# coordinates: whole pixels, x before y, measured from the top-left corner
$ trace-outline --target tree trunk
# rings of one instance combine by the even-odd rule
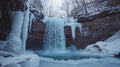
[[[82,5],[86,15],[88,14],[87,8],[86,5],[85,0],[80,0],[82,1]]]

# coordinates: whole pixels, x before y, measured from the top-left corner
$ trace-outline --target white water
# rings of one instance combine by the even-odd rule
[[[66,47],[66,43],[64,31],[64,21],[61,19],[55,18],[51,18],[47,20],[49,21],[46,22],[46,28],[44,40],[44,51],[51,52],[51,51],[54,52],[60,52],[65,51]]]

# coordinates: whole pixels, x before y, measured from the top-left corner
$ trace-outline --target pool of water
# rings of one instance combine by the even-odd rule
[[[73,60],[85,59],[86,57],[86,59],[89,58],[98,58],[98,59],[103,57],[94,55],[87,54],[83,54],[79,52],[58,52],[52,53],[48,52],[50,53],[44,52],[34,52],[41,57],[52,58],[56,60],[63,60],[61,59],[66,60],[72,59]]]

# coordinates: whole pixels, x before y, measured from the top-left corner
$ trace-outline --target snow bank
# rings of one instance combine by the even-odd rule
[[[39,67],[39,62],[40,60],[38,56],[34,54],[32,54],[28,53],[30,54],[25,54],[20,56],[12,57],[4,58],[0,57],[0,64],[1,66],[0,67]]]
[[[105,42],[109,42],[114,40],[120,38],[120,30],[112,36],[110,37],[106,40],[105,41]]]
[[[75,60],[55,60],[48,58],[41,58],[40,65],[40,67],[94,67],[92,66],[97,67],[107,67],[105,66],[114,67],[119,67],[120,65],[120,63],[119,59],[111,58],[104,58],[100,59],[94,58],[87,59]]]
[[[29,53],[24,55],[23,56],[23,57],[28,56],[26,57],[31,59],[28,59],[25,63],[23,62],[22,66],[25,67],[41,67],[39,66],[40,60],[39,56],[38,56],[34,54]]]
[[[91,52],[95,52],[93,53],[98,52],[107,53],[112,54],[116,54],[120,53],[120,47],[119,49],[120,45],[120,31],[119,31],[111,37],[107,39],[107,40],[103,42],[101,41],[94,44],[90,45],[87,47],[86,47],[85,51]]]
[[[6,41],[0,41],[0,50],[3,50],[6,44]]]
[[[4,51],[0,51],[0,57],[10,57],[17,56],[15,54],[8,52]]]
[[[15,53],[16,54],[20,54],[21,52],[21,39],[17,37],[12,33],[11,32],[7,38],[7,41],[5,46],[4,49],[9,52]]]

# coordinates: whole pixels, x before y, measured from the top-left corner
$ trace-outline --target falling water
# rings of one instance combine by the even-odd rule
[[[51,52],[60,52],[65,51],[66,47],[66,44],[64,30],[64,23],[62,19],[60,19],[52,18],[48,20],[46,24],[46,27],[44,41],[44,51]]]

